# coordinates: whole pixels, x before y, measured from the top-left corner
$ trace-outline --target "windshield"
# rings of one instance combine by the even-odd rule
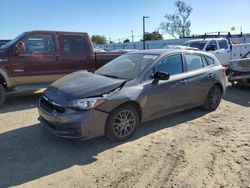
[[[202,50],[204,47],[206,43],[206,41],[188,41],[184,43],[184,45],[189,47],[198,48],[200,50]]]
[[[130,80],[135,78],[146,68],[159,56],[157,55],[148,54],[140,53],[129,53],[131,54],[126,54],[119,57],[113,60],[99,69],[95,72],[97,74],[106,76],[119,79],[123,79]]]
[[[25,32],[19,35],[18,36],[7,43],[0,47],[0,49],[6,49],[13,45],[15,43],[23,37],[26,33]]]

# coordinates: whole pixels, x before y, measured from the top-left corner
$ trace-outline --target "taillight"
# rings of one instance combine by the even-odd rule
[[[223,66],[221,70],[224,74],[225,76],[227,73],[228,68]]]

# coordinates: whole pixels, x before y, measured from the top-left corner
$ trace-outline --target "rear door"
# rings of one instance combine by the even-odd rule
[[[25,43],[24,44],[26,49],[24,54],[22,54],[11,56],[10,61],[12,64],[12,76],[15,79],[16,85],[32,84],[43,83],[50,83],[63,76],[63,68],[62,68],[59,56],[58,45],[55,34],[50,33],[31,33],[21,40]]]
[[[230,50],[228,44],[226,40],[223,39],[218,41],[214,40],[211,40],[208,44],[206,48],[206,52],[207,51],[215,55],[218,59],[222,65],[228,65],[228,62],[230,58]]]
[[[199,54],[189,53],[185,53],[185,69],[187,77],[188,83],[188,92],[187,90],[189,104],[193,106],[201,104],[204,102],[205,98],[210,87],[214,82],[215,76],[213,71],[214,70],[210,68],[213,66],[213,62],[209,62],[207,61],[205,56]],[[211,59],[210,57],[211,61],[213,61],[212,57]]]
[[[219,48],[216,53],[216,56],[220,61],[222,65],[228,65],[228,63],[230,59],[231,51],[227,41],[228,40],[222,39],[217,41]]]
[[[65,73],[71,73],[75,71],[82,70],[84,69],[89,70],[93,69],[94,65],[94,56],[89,55],[93,54],[87,41],[88,41],[85,35],[78,33],[80,34],[67,34],[64,33],[60,35],[60,41],[61,47],[62,61]]]

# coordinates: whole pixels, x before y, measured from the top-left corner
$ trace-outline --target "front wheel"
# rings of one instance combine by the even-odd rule
[[[221,88],[217,85],[214,85],[210,90],[208,94],[202,107],[206,110],[211,111],[212,111],[216,110],[219,105],[221,100],[222,94]]]
[[[1,83],[0,86],[0,105],[2,105],[5,101],[6,97],[6,93],[5,89],[2,85]]]
[[[139,123],[139,115],[137,111],[133,106],[129,105],[124,105],[126,106],[119,107],[110,113],[110,114],[107,121],[105,131],[106,136],[111,140],[118,141],[123,141],[133,136],[136,131],[137,127]]]

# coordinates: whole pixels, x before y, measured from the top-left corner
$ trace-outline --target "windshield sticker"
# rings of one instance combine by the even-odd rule
[[[159,56],[154,55],[146,55],[142,58],[148,59],[152,59],[154,60]]]

